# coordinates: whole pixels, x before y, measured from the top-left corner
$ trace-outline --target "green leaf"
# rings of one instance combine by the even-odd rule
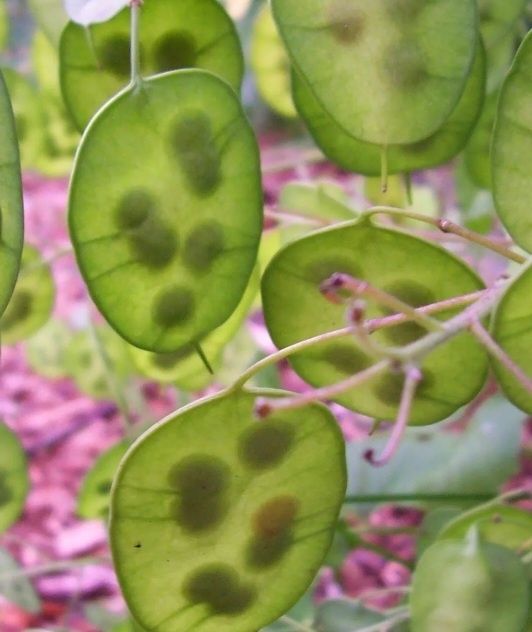
[[[5,550],[0,548],[0,595],[12,603],[18,606],[29,613],[35,614],[39,613],[41,606],[39,598],[35,590],[27,577],[23,574],[23,570],[15,559]]]
[[[249,59],[251,67],[254,73],[258,91],[263,100],[278,114],[290,118],[296,117],[297,113],[292,99],[290,83],[290,61],[278,32],[268,4],[264,4],[257,16],[253,27]]]
[[[446,630],[457,632],[470,632],[477,629],[486,632],[517,632],[523,629],[528,609],[528,586],[524,567],[520,559],[514,552],[495,544],[479,542],[476,531],[470,531],[465,541],[444,540],[432,545],[422,556],[414,572],[410,602],[413,632],[439,632]]]
[[[209,373],[194,344],[189,344],[174,352],[157,354],[130,346],[130,352],[134,362],[140,372],[145,376],[163,383],[173,383],[180,388],[193,391],[204,388],[213,381],[214,376]],[[253,274],[239,304],[228,320],[206,336],[200,343],[201,349],[217,374],[222,364],[225,348],[232,338],[237,334],[249,312],[252,304],[258,291],[260,279],[257,268]]]
[[[38,250],[31,246],[25,245],[22,254],[20,273],[13,294],[5,312],[0,320],[0,337],[3,344],[13,344],[29,337],[38,331],[49,319],[53,308],[55,293],[55,288],[50,268],[42,258]]]
[[[492,334],[495,340],[509,357],[523,370],[526,375],[532,376],[532,281],[532,263],[530,263],[514,281],[505,293],[498,305],[493,318],[492,327]],[[492,359],[492,364],[497,380],[510,401],[527,413],[532,413],[532,394],[498,361]]]
[[[330,545],[345,489],[344,442],[336,422],[325,407],[315,405],[277,415],[258,423],[253,416],[254,399],[262,395],[273,396],[274,391],[227,391],[182,409],[151,429],[130,449],[120,467],[112,492],[110,532],[113,556],[123,594],[133,615],[144,627],[165,632],[180,632],[201,626],[205,632],[249,632],[273,622],[294,604],[309,586]]]
[[[313,628],[318,632],[354,632],[359,629],[386,621],[386,616],[379,612],[367,608],[361,603],[356,601],[336,600],[332,600],[322,603],[317,609]]]
[[[0,318],[2,315],[11,297],[19,270],[23,241],[23,207],[19,152],[13,112],[7,87],[1,72],[0,74],[0,129],[2,133],[2,141],[0,145],[0,293]]]
[[[431,135],[414,143],[399,145],[387,146],[388,173],[408,172],[434,167],[450,160],[464,147],[479,116],[484,98],[486,69],[484,48],[479,39],[474,64],[460,99],[447,120]],[[296,106],[318,146],[330,160],[347,170],[370,175],[378,175],[381,171],[381,146],[362,141],[350,135],[338,124],[321,104],[303,79],[294,72],[293,77],[293,92]]]
[[[226,80],[236,91],[240,90],[243,73],[243,60],[239,39],[233,23],[221,5],[215,0],[151,0],[143,5],[141,16],[140,45],[142,75],[153,75],[182,68],[197,68],[209,71]],[[61,69],[61,85],[65,102],[80,130],[84,128],[99,107],[128,84],[130,72],[130,12],[128,7],[109,21],[85,27],[70,22],[63,32],[60,49]]]
[[[528,511],[515,507],[498,503],[474,508],[469,511],[457,516],[440,530],[437,540],[452,539],[462,539],[474,524],[483,540],[504,546],[511,549],[518,550],[521,546],[530,541],[532,530],[532,514]]]
[[[348,444],[349,483],[348,496],[355,497],[367,495],[438,495],[436,504],[455,504],[462,496],[466,495],[466,505],[476,505],[474,497],[467,499],[467,495],[496,495],[500,486],[511,476],[517,472],[523,419],[522,413],[503,400],[493,400],[479,410],[477,416],[463,434],[443,432],[438,427],[409,429],[393,460],[385,468],[376,468],[365,462],[361,455],[372,447],[378,454],[388,438],[384,436],[376,436],[365,441]]]
[[[78,495],[77,513],[80,517],[88,519],[102,519],[107,520],[110,500],[110,494],[112,483],[120,462],[129,447],[129,442],[121,441],[103,453],[97,460],[85,477]]]
[[[532,62],[532,32],[529,32],[519,48],[510,71],[501,89],[493,137],[491,154],[493,178],[493,194],[498,215],[507,230],[516,243],[529,252],[532,252],[532,216],[530,209],[532,202],[532,194],[530,188],[530,174],[532,170],[532,110],[530,106],[532,95],[532,87],[530,81],[530,66]]]
[[[280,348],[314,336],[345,327],[346,306],[329,303],[319,292],[319,285],[335,272],[350,274],[417,307],[479,290],[483,285],[474,272],[462,262],[440,247],[399,231],[377,227],[365,220],[318,231],[287,246],[274,257],[262,279],[262,293],[266,324],[274,342]],[[472,399],[479,391],[485,380],[488,362],[484,348],[468,333],[462,333],[428,355],[422,366],[425,381],[418,387],[411,414],[411,424],[426,424],[441,420]],[[336,383],[370,366],[374,362],[359,347],[353,334],[334,341],[321,343],[289,357],[292,366],[310,385],[321,386]],[[389,371],[336,398],[339,403],[354,410],[383,419],[394,419],[401,393],[402,377]],[[424,327],[411,322],[375,332],[372,336],[382,344],[400,346],[410,344],[427,333]],[[382,317],[390,311],[368,300],[367,318]],[[456,310],[438,314],[441,319],[456,315]]]
[[[0,533],[8,529],[18,518],[24,505],[29,486],[29,480],[25,452],[17,436],[4,424],[0,422]]]
[[[69,210],[70,232],[79,265],[93,299],[102,313],[121,336],[136,346],[156,352],[171,352],[200,339],[227,320],[240,302],[255,264],[262,225],[262,197],[258,152],[255,138],[236,96],[227,84],[209,73],[196,70],[184,70],[162,75],[123,92],[102,110],[93,121],[80,146],[71,183]]]
[[[373,0],[370,4],[364,0],[272,0],[273,14],[296,69],[305,79],[315,96],[331,117],[353,137],[375,144],[402,144],[420,141],[436,131],[453,111],[464,89],[473,61],[477,38],[476,25],[476,9],[474,0],[434,0],[429,3],[418,0]]]

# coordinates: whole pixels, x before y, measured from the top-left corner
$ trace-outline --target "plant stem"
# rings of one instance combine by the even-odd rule
[[[443,325],[438,321],[431,318],[427,314],[420,311],[394,296],[372,285],[366,281],[359,279],[343,273],[335,273],[321,284],[320,289],[325,296],[334,302],[338,302],[338,290],[346,290],[357,296],[363,296],[374,301],[379,304],[392,310],[406,315],[410,321],[411,320],[423,326],[432,331],[438,331],[442,330]]]
[[[132,429],[134,422],[133,416],[130,410],[128,403],[114,372],[112,364],[94,324],[89,317],[89,323],[90,333],[96,350],[101,360],[107,382],[115,400],[124,422],[125,431],[128,436]]]
[[[321,343],[352,335],[354,329],[350,326],[324,333],[290,345],[269,355],[255,363],[244,372],[240,376],[228,390],[232,392],[241,388],[249,380],[262,370],[285,359],[291,355],[298,353]],[[415,309],[416,313],[431,314],[471,303],[486,294],[490,290],[483,290],[478,292],[442,301]],[[408,316],[401,313],[378,319],[369,320],[367,324],[370,332],[386,327],[390,327],[411,320]]]
[[[364,494],[347,496],[344,500],[344,504],[389,503],[389,504],[411,502],[415,503],[424,502],[428,502],[471,503],[492,501],[496,499],[493,494],[487,493],[456,494],[438,493],[432,494],[430,493],[414,493],[394,494]]]
[[[387,443],[382,453],[379,457],[374,457],[374,450],[370,449],[364,453],[364,458],[374,466],[381,466],[386,465],[398,450],[401,440],[406,430],[410,416],[411,409],[417,387],[422,379],[422,372],[416,367],[412,366],[405,369],[405,381],[403,387],[397,418]]]
[[[331,399],[353,388],[355,388],[384,372],[389,367],[391,362],[385,359],[354,375],[338,383],[291,397],[286,397],[278,399],[268,398],[258,398],[255,409],[259,417],[266,417],[275,411],[296,409],[317,401]]]
[[[522,264],[526,262],[527,258],[479,233],[458,225],[446,219],[440,219],[431,217],[424,214],[398,208],[385,206],[378,206],[369,209],[363,212],[366,217],[370,217],[374,215],[383,214],[394,216],[405,217],[429,224],[434,226],[444,233],[451,233],[459,236],[471,242],[482,246],[508,259]]]
[[[417,308],[415,310],[417,314],[432,314],[470,304],[480,298],[487,290],[480,291],[452,298]],[[371,319],[366,322],[366,327],[369,333],[379,329],[391,327],[411,320],[407,314],[403,313],[396,314],[380,318]]]
[[[507,286],[507,282],[495,286],[486,290],[478,300],[453,318],[443,323],[443,331],[433,332],[397,351],[397,355],[401,356],[404,362],[420,363],[422,359],[437,347],[463,330],[470,328],[473,322],[480,320],[489,314],[504,292]]]
[[[130,52],[131,74],[131,87],[137,87],[141,81],[140,66],[140,44],[139,40],[140,30],[139,20],[140,14],[140,7],[143,0],[130,0],[131,19],[130,34]]]
[[[233,392],[241,388],[250,379],[262,370],[294,354],[305,350],[323,342],[334,340],[352,334],[352,327],[343,328],[315,336],[305,340],[295,343],[269,355],[255,363],[244,372],[239,377],[228,389],[229,392]]]
[[[285,623],[293,629],[299,632],[316,632],[314,628],[306,625],[286,615],[280,617],[281,621]]]
[[[471,326],[471,331],[484,346],[487,350],[504,368],[510,372],[529,393],[532,393],[532,380],[524,372],[505,352],[497,343],[479,321],[475,321]]]

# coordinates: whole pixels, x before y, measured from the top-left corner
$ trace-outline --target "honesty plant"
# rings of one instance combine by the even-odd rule
[[[525,13],[524,1],[498,0],[272,0],[258,12],[250,58],[261,94],[283,117],[300,118],[323,155],[347,171],[380,178],[379,204],[359,212],[345,195],[326,188],[285,190],[285,200],[304,200],[289,217],[307,228],[280,248],[261,240],[264,210],[258,142],[240,100],[244,63],[238,31],[218,0],[148,0],[67,2],[70,20],[58,33],[42,18],[51,35],[40,43],[40,80],[52,96],[43,112],[17,106],[17,96],[33,89],[23,78],[8,72],[0,84],[1,163],[0,180],[0,330],[4,345],[28,338],[47,323],[53,305],[54,287],[47,262],[23,240],[19,145],[30,166],[46,157],[59,166],[78,130],[82,133],[70,179],[69,231],[77,262],[91,297],[106,322],[64,341],[52,322],[47,340],[30,342],[30,360],[54,376],[53,362],[63,362],[86,393],[123,400],[122,385],[133,362],[142,374],[189,391],[211,385],[223,363],[223,351],[254,306],[259,286],[266,328],[279,351],[257,361],[219,393],[187,405],[138,436],[137,428],[99,460],[80,491],[78,513],[85,518],[107,518],[114,564],[126,602],[139,628],[161,632],[255,632],[283,616],[310,586],[332,543],[347,487],[345,445],[327,401],[393,426],[381,450],[367,449],[363,458],[376,467],[392,463],[409,426],[426,426],[444,420],[482,395],[491,370],[509,402],[532,415],[532,143],[531,32],[523,38],[507,75],[503,56],[514,56],[516,25]],[[529,607],[530,515],[500,500],[442,521],[416,567],[409,600],[382,625],[409,625],[414,632],[525,632]],[[509,234],[477,232],[436,211],[430,214],[411,207],[412,172],[444,165],[461,153],[469,191],[491,189],[498,217]],[[0,528],[7,528],[19,514],[27,489],[25,461],[17,440],[2,426],[6,439],[0,473]],[[284,359],[312,388],[300,393],[245,386],[261,371]],[[488,285],[472,265],[477,247],[512,264]],[[327,632],[405,628],[356,627],[355,614],[349,627],[295,624],[294,629]],[[38,139],[22,131],[31,118],[57,122]],[[48,54],[59,55],[60,77],[48,77],[44,61]],[[389,204],[391,183],[398,185],[405,204]],[[446,248],[445,236],[472,249]],[[268,214],[282,224],[283,214]]]

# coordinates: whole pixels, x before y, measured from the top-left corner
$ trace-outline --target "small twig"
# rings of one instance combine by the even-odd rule
[[[314,628],[306,625],[292,618],[287,615],[280,616],[281,621],[285,623],[294,630],[301,632],[316,632]]]
[[[426,223],[434,226],[444,233],[451,233],[460,236],[468,241],[482,246],[508,259],[522,264],[526,262],[527,258],[484,235],[477,233],[452,222],[450,220],[434,218],[424,214],[394,207],[382,206],[378,206],[366,210],[363,214],[369,217],[373,215],[384,214],[395,216],[405,217]]]
[[[279,410],[288,410],[300,408],[308,404],[323,400],[329,400],[351,389],[359,386],[369,380],[384,372],[390,365],[390,361],[386,360],[381,361],[366,369],[338,383],[323,388],[315,389],[303,394],[279,399],[269,398],[258,398],[255,407],[255,411],[258,417],[264,418]]]
[[[315,226],[327,226],[332,224],[333,222],[326,219],[304,214],[300,212],[284,210],[280,210],[269,208],[264,208],[264,217],[270,219],[277,221],[285,221],[295,223],[307,224]]]
[[[471,324],[471,331],[484,346],[489,353],[507,370],[515,377],[527,392],[532,393],[532,379],[527,376],[524,372],[508,355],[498,344],[478,320]]]
[[[368,449],[364,454],[364,458],[370,463],[375,466],[382,466],[388,463],[397,451],[409,421],[411,409],[415,395],[416,389],[423,377],[421,372],[416,366],[410,366],[405,368],[405,381],[403,387],[397,418],[387,443],[382,453],[379,457],[375,457],[374,449]]]
[[[396,625],[397,624],[406,621],[410,618],[410,613],[408,608],[404,608],[392,617],[384,621],[361,628],[357,630],[353,630],[352,632],[391,632]]]
[[[365,353],[371,357],[378,359],[389,357],[393,357],[393,353],[390,353],[387,348],[381,345],[373,338],[369,334],[365,321],[365,302],[361,299],[357,299],[350,306],[347,313],[347,319],[348,325],[352,326],[354,334],[360,347]]]

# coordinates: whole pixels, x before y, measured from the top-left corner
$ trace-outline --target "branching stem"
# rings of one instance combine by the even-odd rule
[[[497,343],[479,321],[474,321],[471,326],[471,331],[483,345],[490,354],[506,369],[510,372],[529,393],[532,393],[532,379],[527,376],[524,372],[507,354]]]
[[[494,241],[488,237],[470,230],[446,219],[433,218],[424,214],[398,208],[385,206],[379,206],[368,209],[364,213],[365,216],[370,217],[374,215],[383,214],[392,216],[405,217],[429,224],[434,226],[444,233],[449,233],[457,235],[471,242],[482,246],[508,259],[522,264],[526,262],[527,258],[501,244]]]

